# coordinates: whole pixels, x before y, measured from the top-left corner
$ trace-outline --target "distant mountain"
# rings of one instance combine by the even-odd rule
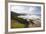
[[[11,11],[11,16],[15,16],[26,15],[24,14],[16,13]]]

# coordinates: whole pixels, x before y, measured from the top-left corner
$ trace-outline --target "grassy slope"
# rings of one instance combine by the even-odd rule
[[[17,23],[18,22],[14,20],[10,21],[13,22],[11,24],[11,28],[24,28],[25,26],[25,24]]]

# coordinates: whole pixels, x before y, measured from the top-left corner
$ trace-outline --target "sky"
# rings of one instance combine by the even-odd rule
[[[41,14],[41,7],[39,6],[31,6],[19,5],[15,5],[17,6],[12,6],[11,9],[11,11],[18,13],[24,14],[28,14],[25,16],[20,16],[18,17],[27,18],[33,18],[31,17],[35,18],[39,18]]]
[[[32,14],[40,14],[41,12],[41,7],[39,6],[22,6],[24,5],[20,6],[22,5],[16,5],[18,6],[13,6],[12,5],[11,10],[16,12],[17,13],[21,13]]]

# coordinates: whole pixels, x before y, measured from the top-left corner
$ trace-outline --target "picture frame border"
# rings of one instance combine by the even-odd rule
[[[45,31],[45,3],[41,2],[33,2],[21,1],[11,1],[5,0],[5,33],[8,33],[8,2],[14,2],[21,3],[25,3],[36,4],[43,4],[43,23],[44,21],[43,26],[43,30],[39,30],[33,31],[27,31],[15,32],[11,32],[14,33],[21,33],[32,32],[41,32]]]

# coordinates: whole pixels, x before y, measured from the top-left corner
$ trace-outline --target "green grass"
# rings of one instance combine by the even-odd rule
[[[14,17],[11,21],[11,28],[23,28],[27,26],[25,24],[21,24],[23,23],[25,19],[17,17]],[[30,19],[28,19],[31,21],[34,21]],[[18,22],[18,23],[17,24],[17,22]],[[21,22],[21,23],[20,24],[20,22]]]
[[[12,23],[11,28],[24,28],[26,26],[24,24],[18,23]]]

